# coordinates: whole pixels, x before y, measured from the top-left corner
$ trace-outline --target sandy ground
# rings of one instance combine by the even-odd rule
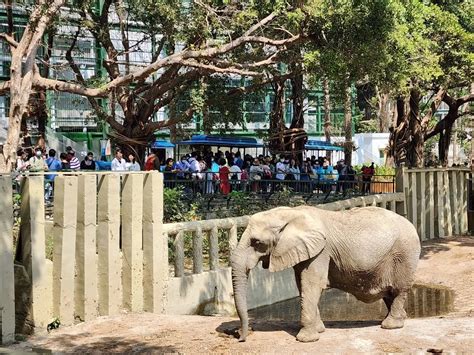
[[[404,328],[397,330],[383,330],[376,322],[326,322],[327,329],[318,342],[305,344],[297,342],[295,338],[299,328],[297,322],[269,321],[250,321],[254,330],[245,343],[240,343],[233,337],[240,323],[234,318],[221,317],[177,316],[145,314],[124,314],[112,317],[102,317],[97,320],[71,327],[56,330],[49,334],[39,334],[22,343],[14,345],[14,349],[43,351],[48,350],[64,352],[89,353],[95,352],[166,353],[178,352],[191,354],[198,353],[278,353],[291,354],[314,353],[395,353],[403,352],[420,353],[445,351],[442,353],[474,353],[474,300],[470,295],[474,287],[474,238],[461,237],[438,242],[431,242],[424,245],[417,278],[419,282],[445,285],[455,290],[455,312],[445,317],[424,318],[407,320]]]

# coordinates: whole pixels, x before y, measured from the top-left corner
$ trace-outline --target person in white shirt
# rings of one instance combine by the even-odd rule
[[[122,150],[119,148],[117,148],[115,154],[115,158],[112,160],[111,165],[111,170],[114,171],[127,171],[126,161],[123,158]]]
[[[192,177],[199,180],[202,179],[201,168],[201,166],[197,158],[198,158],[198,153],[196,152],[192,152],[191,157],[188,162],[189,162],[189,170],[192,174]]]
[[[281,180],[285,180],[285,177],[288,171],[288,161],[283,155],[282,157],[281,155],[280,160],[276,165],[276,179]]]

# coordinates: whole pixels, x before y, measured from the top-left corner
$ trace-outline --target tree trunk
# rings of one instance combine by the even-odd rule
[[[421,98],[419,90],[413,87],[410,92],[410,97],[409,104],[410,110],[408,120],[408,128],[411,137],[408,141],[407,151],[407,163],[409,167],[423,167],[424,163],[424,131],[421,125],[420,110],[419,105]]]
[[[284,145],[284,141],[283,132],[287,129],[284,120],[284,109],[285,105],[284,98],[284,82],[278,81],[274,83],[274,97],[272,106],[272,110],[270,114],[270,125],[269,129],[270,143],[270,149],[273,151],[277,151],[281,152]]]
[[[389,94],[385,93],[376,95],[378,96],[378,108],[377,117],[379,121],[379,132],[382,133],[389,132],[389,128],[391,123],[392,118],[392,114],[390,98]]]
[[[352,153],[353,149],[352,134],[352,92],[351,87],[349,82],[347,80],[346,85],[344,99],[344,130],[345,134],[344,153],[345,163],[348,165],[352,165]]]
[[[292,93],[293,115],[291,124],[289,129],[295,129],[304,130],[304,91],[303,80],[304,82],[303,74],[301,74],[301,70],[300,66],[294,70],[298,73],[291,78]],[[294,156],[297,160],[301,163],[303,159],[303,153],[307,138],[305,139],[296,139],[293,150],[297,152]]]
[[[34,75],[39,75],[37,66],[35,62],[38,49],[44,33],[56,13],[66,0],[53,0],[46,5],[48,6],[41,5],[35,6],[30,16],[29,22],[19,43],[15,47],[11,45],[10,88],[10,103],[8,131],[6,142],[3,148],[3,154],[0,154],[0,171],[5,172],[10,172],[15,161],[17,148],[19,143],[20,131],[21,122],[27,112],[31,93]]]
[[[291,78],[292,95],[293,113],[292,121],[290,127],[291,128],[304,128],[304,114],[303,110],[304,102],[303,74],[297,74]]]
[[[326,141],[330,143],[331,141],[331,131],[332,127],[331,122],[331,109],[330,94],[329,81],[326,77],[323,81],[324,99],[324,133]]]

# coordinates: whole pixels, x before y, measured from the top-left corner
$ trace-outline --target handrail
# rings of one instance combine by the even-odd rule
[[[193,274],[198,274],[203,272],[203,239],[204,233],[208,233],[209,253],[209,266],[210,270],[215,270],[219,264],[219,259],[218,236],[219,230],[229,232],[229,251],[231,251],[237,246],[238,240],[238,228],[246,228],[249,222],[251,216],[243,216],[220,219],[216,219],[163,224],[163,234],[173,239],[174,257],[174,277],[183,277],[185,274],[185,233],[192,233],[192,246]],[[366,206],[377,206],[395,211],[399,210],[404,212],[404,208],[397,208],[397,204],[405,202],[405,198],[403,193],[391,193],[389,194],[381,194],[358,197],[317,206],[318,208],[334,211]]]

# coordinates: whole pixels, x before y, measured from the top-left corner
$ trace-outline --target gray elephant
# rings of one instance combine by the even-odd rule
[[[273,272],[293,267],[297,285],[301,298],[301,329],[297,335],[298,340],[304,342],[316,341],[325,328],[320,316],[318,305],[322,290],[328,287],[340,289],[350,293],[363,302],[370,303],[383,298],[388,309],[388,313],[382,324],[382,328],[391,329],[403,327],[406,316],[404,305],[408,292],[414,281],[414,275],[420,255],[420,242],[416,229],[408,220],[391,211],[376,207],[367,207],[335,212],[302,205],[296,208],[280,207],[253,215],[238,245],[231,256],[233,286],[236,308],[241,321],[240,341],[245,341],[248,331],[247,290],[247,279],[249,271],[262,261],[264,267]]]

